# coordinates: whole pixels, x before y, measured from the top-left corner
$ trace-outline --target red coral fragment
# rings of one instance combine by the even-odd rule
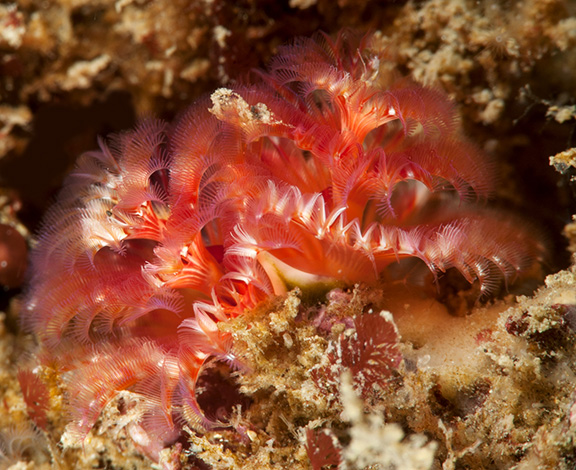
[[[22,369],[17,372],[17,377],[22,391],[28,414],[30,418],[39,429],[46,430],[48,425],[47,414],[49,407],[49,392],[46,385],[33,371],[26,369]]]
[[[17,288],[22,284],[26,270],[27,264],[28,248],[24,237],[12,226],[0,223],[0,287]]]
[[[306,451],[313,470],[326,470],[338,468],[341,462],[341,454],[342,450],[340,444],[337,439],[331,431],[327,429],[319,430],[314,430],[308,427],[306,430]]]
[[[349,369],[352,373],[354,383],[362,392],[363,397],[376,385],[383,387],[387,386],[393,371],[399,367],[402,357],[398,348],[399,336],[390,314],[384,311],[379,314],[370,313],[354,317],[355,333],[341,339],[341,362],[343,367]]]
[[[398,347],[399,339],[398,333],[389,313],[381,312],[380,314],[368,313],[354,317],[354,329],[345,331],[336,342],[331,342],[327,353],[329,365],[323,365],[311,371],[312,376],[319,388],[330,390],[333,397],[338,396],[338,387],[341,375],[347,368],[351,372],[354,386],[362,397],[366,398],[378,388],[384,388],[389,385],[393,371],[399,367],[402,360]]]

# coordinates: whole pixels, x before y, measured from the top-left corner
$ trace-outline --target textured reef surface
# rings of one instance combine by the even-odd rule
[[[42,111],[55,116],[57,100],[91,103],[99,86],[107,89],[102,98],[121,106],[126,96],[110,94],[115,87],[132,90],[136,110],[181,109],[189,91],[184,84],[211,76],[221,85],[170,121],[143,119],[134,129],[100,139],[100,151],[84,151],[31,241],[31,202],[39,198],[17,177],[0,196],[0,281],[10,299],[22,284],[27,242],[33,247],[27,291],[4,308],[1,354],[11,366],[2,371],[6,423],[0,431],[0,465],[39,468],[276,468],[570,468],[574,461],[575,274],[569,269],[547,277],[544,286],[534,292],[543,274],[568,264],[558,233],[569,220],[574,151],[552,146],[575,116],[566,74],[551,74],[570,62],[574,19],[562,2],[528,3],[508,9],[494,1],[468,9],[460,2],[430,1],[418,5],[337,4],[344,23],[358,27],[369,16],[380,31],[366,36],[344,32],[293,40],[279,49],[267,68],[232,80],[239,49],[271,34],[272,23],[245,31],[239,18],[261,21],[247,3],[236,12],[219,10],[220,1],[177,15],[169,8],[160,16],[150,6],[121,1],[106,15],[106,6],[55,4],[42,15],[34,13],[34,3],[2,7],[0,46],[12,51],[2,61],[2,85],[9,103],[0,110],[7,135],[2,152],[21,151],[29,107],[38,106],[38,134],[28,150],[43,148]],[[36,82],[26,82],[40,41],[65,11],[70,13],[70,27],[42,46],[63,55],[49,70],[37,61]],[[303,9],[312,26],[331,22],[328,6],[321,2],[292,2],[291,9]],[[117,26],[83,45],[72,40],[95,33],[87,17]],[[529,141],[538,125],[537,107],[552,129]],[[93,146],[85,135],[65,151]],[[205,59],[195,47],[206,41],[214,47]],[[554,82],[564,95],[547,95],[545,84]],[[290,9],[280,14],[264,9],[262,15],[279,15],[290,25]],[[33,337],[12,334],[20,323]],[[564,229],[572,252],[574,227]],[[15,175],[9,159],[0,174]],[[81,55],[98,45],[102,54]],[[128,30],[133,42],[118,42]],[[198,28],[180,34],[190,22]],[[124,50],[125,63],[113,54]]]

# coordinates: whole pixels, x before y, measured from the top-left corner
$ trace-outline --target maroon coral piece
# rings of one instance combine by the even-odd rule
[[[108,401],[120,390],[133,390],[147,399],[142,426],[151,435],[168,440],[177,435],[182,418],[196,427],[214,425],[197,404],[195,390],[199,373],[208,360],[217,359],[239,367],[229,335],[221,332],[217,325],[296,285],[304,288],[379,281],[393,265],[404,259],[420,259],[436,274],[455,267],[471,283],[478,282],[482,295],[488,295],[502,282],[512,282],[544,252],[542,246],[517,218],[483,207],[478,203],[490,196],[494,183],[493,166],[484,154],[462,137],[455,109],[443,94],[402,81],[386,84],[378,74],[381,57],[370,49],[370,37],[356,38],[344,32],[333,41],[325,37],[302,39],[282,48],[268,71],[258,73],[256,84],[217,90],[212,96],[193,105],[172,129],[161,121],[147,120],[133,130],[100,143],[100,150],[83,154],[45,221],[33,259],[33,277],[24,320],[37,336],[46,355],[68,372],[72,421],[78,438],[85,436]]]
[[[47,386],[32,371],[24,369],[19,371],[17,376],[24,399],[29,417],[36,425],[39,429],[46,430],[48,422],[47,417],[47,412],[49,408],[49,392]]]
[[[12,226],[0,223],[0,288],[17,288],[23,283],[27,265],[28,248],[24,237]]]
[[[341,447],[337,439],[331,431],[327,429],[321,430],[313,430],[307,427],[306,432],[306,446],[307,454],[313,470],[325,470],[338,468],[341,462]]]
[[[395,325],[390,314],[386,312],[378,313],[366,313],[354,317],[354,327],[345,331],[337,340],[330,342],[327,352],[327,364],[317,366],[311,370],[311,376],[319,389],[324,390],[331,401],[336,400],[339,395],[340,377],[347,370],[351,372],[353,386],[360,397],[368,399],[380,390],[386,388],[392,379],[393,372],[399,368],[402,358],[398,345],[400,339]]]

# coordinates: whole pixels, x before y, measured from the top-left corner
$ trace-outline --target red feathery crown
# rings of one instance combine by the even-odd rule
[[[443,94],[402,80],[384,85],[378,73],[381,58],[370,49],[370,37],[358,38],[343,32],[334,41],[324,36],[299,40],[282,48],[266,72],[257,73],[257,84],[219,90],[190,107],[173,128],[158,120],[146,120],[134,130],[100,142],[100,150],[83,154],[46,219],[33,256],[32,279],[24,318],[39,340],[45,355],[68,373],[71,416],[76,437],[84,437],[117,391],[130,390],[146,398],[142,427],[159,439],[173,439],[185,420],[197,427],[215,425],[197,404],[195,389],[200,372],[209,360],[225,361],[238,368],[231,337],[217,327],[263,301],[297,286],[306,289],[375,282],[390,275],[388,268],[406,259],[420,259],[434,275],[454,268],[485,297],[520,276],[544,251],[542,245],[518,218],[481,205],[494,188],[494,168],[485,155],[463,137],[454,107]]]

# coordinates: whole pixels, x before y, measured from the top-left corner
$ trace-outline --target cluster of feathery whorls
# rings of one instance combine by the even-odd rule
[[[256,84],[218,90],[189,108],[173,127],[156,120],[145,121],[134,130],[100,143],[100,150],[83,154],[46,219],[33,256],[31,286],[23,316],[41,344],[43,362],[55,364],[68,376],[69,404],[75,436],[84,437],[117,391],[128,390],[144,396],[141,427],[159,440],[169,441],[179,434],[182,423],[208,427],[218,424],[199,407],[194,387],[207,361],[223,361],[240,368],[230,336],[217,327],[271,297],[298,286],[304,289],[323,289],[360,282],[371,283],[393,275],[388,268],[405,260],[421,260],[435,276],[451,268],[479,287],[480,295],[489,295],[500,285],[512,282],[543,253],[542,243],[517,218],[477,204],[489,196],[494,184],[493,166],[484,154],[462,137],[454,107],[443,94],[402,80],[384,84],[378,73],[381,57],[370,50],[370,38],[343,33],[336,38],[299,39],[280,50],[267,72],[257,72]]]

